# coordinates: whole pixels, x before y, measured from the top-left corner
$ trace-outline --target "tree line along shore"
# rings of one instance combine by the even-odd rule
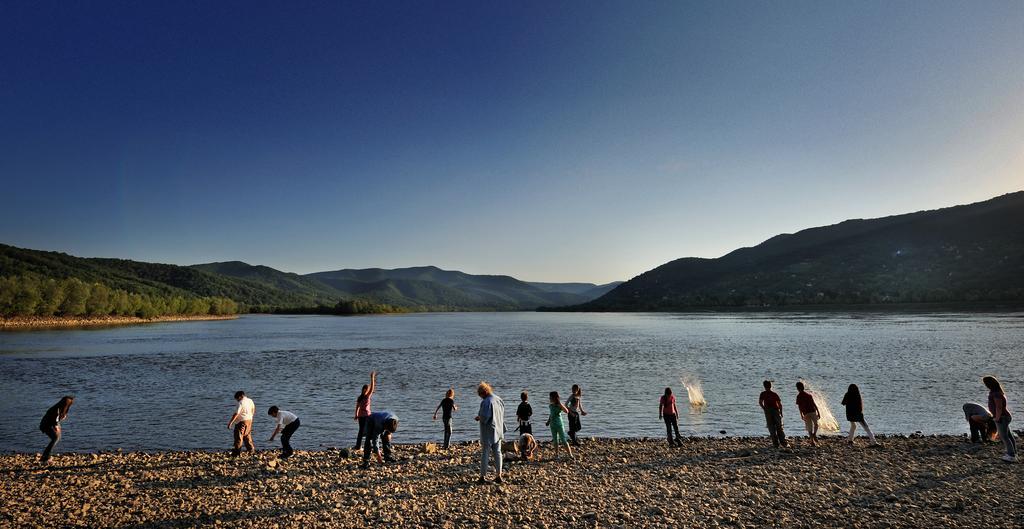
[[[7,318],[21,317],[66,318],[134,317],[144,319],[169,316],[216,316],[237,314],[244,308],[233,300],[223,297],[184,296],[134,293],[121,289],[115,289],[99,282],[86,282],[74,277],[61,279],[47,278],[26,274],[16,276],[0,277],[0,316]]]
[[[282,307],[270,305],[250,305],[219,296],[177,295],[155,293],[141,294],[111,287],[101,282],[87,282],[74,277],[59,279],[47,278],[31,274],[0,277],[0,328],[65,327],[130,324],[163,321],[183,321],[205,319],[214,319],[248,313],[351,315],[397,313],[411,312],[409,309],[361,300],[342,300],[331,305]]]
[[[236,319],[238,315],[206,315],[179,315],[157,316],[150,318],[144,318],[133,316],[59,317],[55,316],[49,317],[35,316],[4,318],[0,318],[0,330],[25,330],[59,328],[75,328],[132,325],[167,322],[192,321],[212,321]]]

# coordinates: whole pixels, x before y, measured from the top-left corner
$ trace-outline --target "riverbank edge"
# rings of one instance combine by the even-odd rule
[[[73,456],[109,455],[128,456],[135,454],[150,456],[163,455],[206,454],[229,453],[231,450],[229,438],[224,447],[210,448],[166,449],[111,449],[64,451],[58,453]],[[718,435],[682,436],[683,442],[687,444],[704,444],[711,445],[729,443],[764,443],[764,448],[772,448],[769,436],[750,435],[744,436]],[[952,443],[969,443],[969,433],[920,434],[875,434],[878,442],[906,440],[924,440],[937,442],[946,441]],[[642,437],[596,437],[580,438],[583,443],[604,444],[641,445],[664,443],[664,437],[640,436]],[[416,453],[433,453],[441,444],[440,440],[434,440],[411,443],[392,443],[392,447],[407,454]],[[295,451],[313,454],[338,452],[359,453],[350,447],[338,446],[321,446],[313,448],[304,448]],[[6,458],[20,458],[40,455],[40,451],[27,451],[5,450],[0,452],[0,461]],[[846,442],[846,434],[819,434],[819,440],[826,443]],[[257,448],[257,453],[280,452],[280,444],[276,441],[269,444],[265,442]],[[475,440],[452,441],[451,445],[459,447],[478,446],[479,442]],[[798,435],[789,437],[799,443],[807,443],[806,437]],[[536,440],[540,445],[549,446],[551,441],[542,436]],[[859,434],[857,443],[867,446],[867,438]],[[515,441],[519,435],[506,435],[505,442]],[[1024,430],[1012,430],[1018,438],[1024,437]],[[1001,445],[998,440],[985,444]]]
[[[42,317],[28,317],[0,318],[0,331],[19,330],[62,329],[71,329],[87,327],[107,327],[156,323],[196,321],[216,321],[237,319],[239,315],[204,315],[200,316],[162,316],[151,318],[120,316],[92,317],[78,318]]]

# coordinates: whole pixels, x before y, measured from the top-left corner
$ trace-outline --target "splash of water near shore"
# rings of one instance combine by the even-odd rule
[[[800,379],[804,384],[806,390],[813,395],[815,402],[818,407],[820,417],[819,422],[819,430],[836,433],[840,432],[840,425],[831,410],[827,394],[822,390],[812,383],[805,379]]]
[[[680,379],[686,390],[691,408],[701,410],[707,406],[707,402],[704,396],[701,380],[693,374],[686,374]]]

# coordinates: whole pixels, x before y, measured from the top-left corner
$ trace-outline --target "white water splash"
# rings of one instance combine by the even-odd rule
[[[698,409],[702,409],[708,405],[703,393],[701,380],[693,375],[687,374],[680,379],[687,391],[688,398],[691,408]]]
[[[812,394],[819,411],[820,418],[819,421],[819,430],[836,433],[840,432],[840,426],[831,410],[828,397],[826,393],[810,382],[804,379],[800,379],[804,384],[806,390]]]

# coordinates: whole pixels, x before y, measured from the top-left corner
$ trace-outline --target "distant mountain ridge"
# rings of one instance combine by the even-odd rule
[[[514,310],[531,309],[554,303],[577,303],[594,298],[570,292],[547,291],[509,276],[499,275],[475,275],[457,271],[450,271],[431,266],[393,269],[347,269],[309,274],[305,276],[327,285],[338,292],[400,306],[417,305],[443,310],[461,309],[484,310]]]
[[[602,311],[659,311],[714,307],[773,307],[799,305],[863,305],[901,303],[1024,302],[1024,190],[972,204],[873,219],[858,219],[773,237],[756,246],[739,249],[717,259],[681,258],[658,267],[627,281],[594,301],[554,310]]]
[[[434,311],[499,310],[531,310],[544,305],[561,305],[581,303],[599,296],[588,291],[604,287],[587,283],[573,284],[574,292],[560,291],[556,288],[542,288],[504,275],[476,275],[429,266],[392,269],[346,269],[302,275],[281,271],[265,266],[233,261],[183,266],[104,258],[82,258],[61,253],[26,249],[0,244],[0,278],[30,276],[37,279],[62,279],[73,278],[133,293],[168,297],[220,297],[233,300],[253,310],[309,309],[319,307],[331,307],[341,302],[359,301],[372,306],[369,310],[430,310]]]

